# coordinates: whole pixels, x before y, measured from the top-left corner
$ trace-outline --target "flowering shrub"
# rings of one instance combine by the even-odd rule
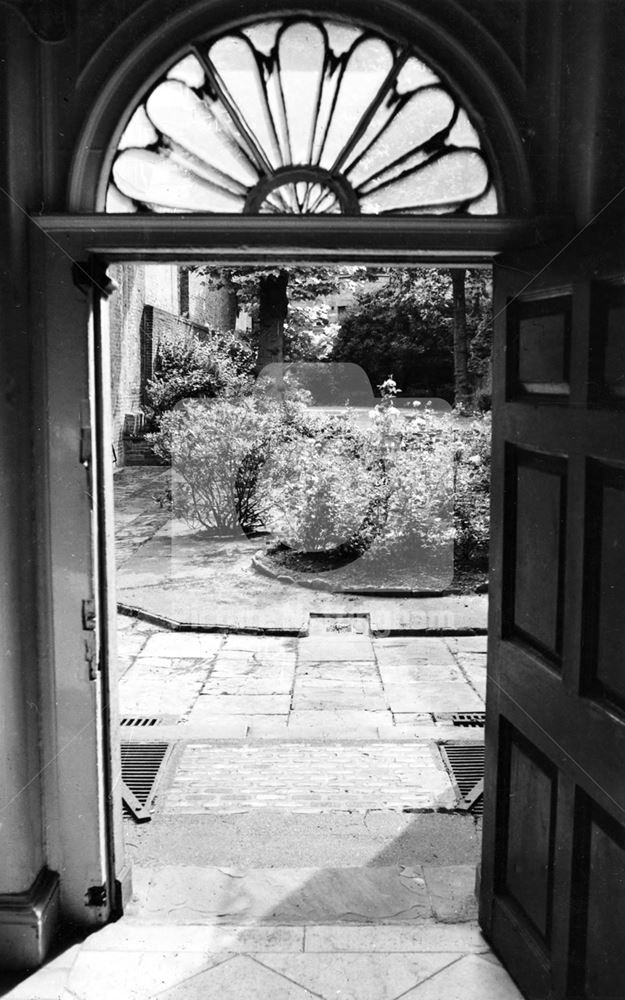
[[[260,400],[251,395],[240,399],[194,400],[186,401],[162,416],[159,431],[149,436],[156,453],[170,462],[177,479],[172,498],[174,513],[210,531],[227,534],[236,532],[239,528],[249,532],[261,527],[267,515],[267,495],[258,477],[274,443],[279,439],[286,439],[294,417],[293,404],[283,405],[270,400]]]
[[[455,558],[458,568],[485,570],[488,565],[490,510],[490,485],[491,419],[490,414],[481,414],[459,422],[455,429],[455,478],[454,501],[455,541]]]
[[[335,549],[361,556],[370,563],[403,566],[434,560],[443,574],[453,575],[454,562],[458,569],[483,569],[487,566],[490,453],[490,417],[463,418],[452,412],[442,414],[425,405],[407,412],[394,407],[391,393],[387,393],[371,413],[370,427],[359,430],[349,417],[322,419],[295,430],[287,446],[277,447],[261,475],[268,500],[267,522],[276,539],[296,551],[317,552]]]
[[[377,488],[377,477],[363,460],[363,445],[360,434],[348,418],[336,418],[325,421],[321,419],[308,421],[289,441],[283,441],[275,449],[262,476],[270,499],[268,518],[268,526],[280,541],[292,548],[308,552],[319,552],[341,547],[345,550],[358,546],[370,516],[370,510]]]

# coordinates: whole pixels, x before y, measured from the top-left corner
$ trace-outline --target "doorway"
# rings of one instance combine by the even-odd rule
[[[409,893],[437,889],[449,923],[475,920],[475,870],[480,848],[479,792],[469,799],[480,775],[462,793],[439,745],[481,750],[486,666],[486,596],[475,593],[475,579],[462,592],[452,576],[441,582],[450,554],[439,547],[438,558],[422,564],[407,532],[399,543],[413,558],[404,561],[403,590],[395,573],[400,547],[387,560],[372,560],[365,579],[340,578],[346,559],[325,565],[290,567],[291,583],[262,529],[247,535],[176,515],[178,481],[168,466],[128,464],[116,474],[119,632],[122,760],[130,783],[137,758],[163,746],[156,796],[130,809],[125,822],[127,851],[143,885],[142,869],[152,868],[153,892],[170,892],[182,868],[194,868],[197,884],[183,904],[189,914],[217,870],[237,868],[241,894],[262,875],[272,889],[263,901],[251,890],[248,910],[237,895],[227,905],[262,922],[257,908],[273,898],[277,922],[351,924],[346,900],[358,884],[363,906],[358,926],[422,919],[425,903],[405,905]],[[336,363],[335,396],[314,399],[312,390],[328,392],[330,361],[307,361],[308,398],[298,419],[311,411],[322,430],[354,436],[350,413],[366,428],[377,419],[419,424],[422,436],[438,421],[445,456],[457,460],[447,471],[452,484],[464,475],[461,457],[475,470],[479,440],[489,446],[486,416],[450,416],[450,401],[435,393],[453,394],[450,276],[437,273],[447,342],[437,368],[420,366],[417,384],[409,384],[410,358],[393,371],[408,391],[401,404],[379,390],[390,370],[356,383],[345,354]],[[432,309],[432,274],[383,269],[372,275],[341,274],[337,298],[352,290],[352,329],[381,294],[406,297],[406,282],[413,279],[415,301],[427,279]],[[232,345],[199,328],[190,339],[188,285],[183,296],[189,318],[163,339],[165,364],[156,363],[152,399],[163,399],[175,351],[188,364],[190,345],[212,345],[214,358]],[[125,437],[130,462],[163,459],[162,437],[147,436],[136,413]],[[333,878],[343,882],[343,896],[326,909],[310,900]],[[166,325],[162,299],[150,318],[151,349],[157,358],[157,325]],[[449,445],[444,434],[464,435],[464,450]],[[137,338],[146,324],[140,310],[132,310]],[[311,422],[297,440],[298,455],[314,430]],[[187,451],[171,455],[184,478]],[[238,580],[230,567],[236,555],[245,561]],[[474,316],[472,334],[485,339],[480,319]],[[432,395],[413,396],[429,377]],[[475,272],[475,290],[483,294],[482,272]],[[114,352],[118,339],[109,320],[109,341]],[[343,344],[349,346],[349,323],[343,319]],[[295,887],[305,868],[317,871]],[[251,562],[265,551],[264,562],[254,570]],[[113,274],[126,289],[130,278]],[[426,471],[414,467],[412,483]],[[123,379],[115,376],[113,399]],[[145,358],[139,342],[134,354]],[[379,350],[388,365],[389,350]]]

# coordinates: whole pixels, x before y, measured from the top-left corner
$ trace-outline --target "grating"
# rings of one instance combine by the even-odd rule
[[[161,720],[156,717],[139,717],[129,716],[120,718],[120,726],[136,726],[147,727],[157,725]]]
[[[452,722],[454,726],[471,727],[483,727],[485,724],[485,712],[461,712],[452,714]]]
[[[121,744],[121,757],[122,781],[129,791],[128,801],[124,801],[124,814],[133,813],[137,819],[146,817],[156,791],[158,779],[163,772],[165,762],[169,754],[170,744],[163,742],[151,742],[145,743],[134,742]],[[136,805],[141,806],[137,811]]]
[[[485,751],[484,744],[476,742],[446,741],[440,745],[441,756],[448,770],[456,782],[461,797],[458,808],[482,815],[483,809],[483,788]]]

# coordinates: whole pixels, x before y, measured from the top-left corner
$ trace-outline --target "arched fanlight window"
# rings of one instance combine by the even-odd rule
[[[120,139],[112,167],[106,206],[108,212],[190,212],[298,214],[496,214],[498,207],[491,169],[477,132],[449,87],[406,46],[357,25],[297,16],[248,25],[213,40],[195,43],[156,83],[134,111]]]

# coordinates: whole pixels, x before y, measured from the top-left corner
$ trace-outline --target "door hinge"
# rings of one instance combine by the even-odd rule
[[[88,631],[95,631],[96,619],[95,603],[94,599],[86,599],[82,601],[82,622],[83,630]]]
[[[106,905],[107,901],[107,890],[106,885],[100,885],[98,886],[92,886],[87,889],[86,896],[86,905],[92,907],[102,907]]]
[[[96,640],[94,632],[90,632],[84,640],[85,660],[88,666],[89,679],[94,681],[97,677],[99,667],[96,648]]]

